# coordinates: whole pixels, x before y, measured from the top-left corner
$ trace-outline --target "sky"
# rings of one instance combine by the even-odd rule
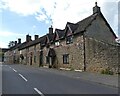
[[[120,36],[119,29],[118,31],[118,26],[120,26],[120,22],[118,22],[118,18],[120,18],[120,16],[118,12],[118,10],[119,0],[6,0],[0,0],[0,47],[5,48],[7,48],[10,41],[15,41],[19,39],[17,38],[21,38],[23,43],[25,41],[26,37],[27,34],[31,35],[33,40],[34,40],[34,35],[39,35],[39,37],[44,35],[48,33],[48,28],[52,25],[55,31],[55,28],[62,29],[64,29],[66,25],[67,22],[75,23],[93,14],[93,9],[92,9],[95,5],[95,3],[96,1],[98,2],[98,6],[101,7],[101,10],[104,16],[110,25],[117,36]]]

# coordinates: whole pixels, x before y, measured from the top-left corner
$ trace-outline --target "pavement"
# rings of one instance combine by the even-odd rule
[[[105,84],[106,85],[115,87],[119,87],[118,84],[119,86],[118,81],[118,75],[117,74],[115,75],[109,75],[97,73],[85,72],[79,72],[71,71],[61,70],[53,69],[49,69],[49,72],[53,72],[56,71],[56,74],[60,74],[58,73],[65,75],[70,76],[68,77],[72,77],[81,78],[79,79],[87,80],[101,84]],[[47,69],[45,68],[40,68],[43,69]]]

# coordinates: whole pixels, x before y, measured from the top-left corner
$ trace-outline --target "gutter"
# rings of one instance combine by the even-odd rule
[[[86,51],[85,42],[86,44],[85,39],[85,33],[83,33],[83,45],[84,55],[84,59],[83,70],[86,71],[86,52],[85,49]]]

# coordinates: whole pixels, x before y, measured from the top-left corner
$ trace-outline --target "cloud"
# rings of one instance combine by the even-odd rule
[[[1,3],[0,3],[4,9],[8,9],[13,12],[15,12],[23,16],[34,15],[37,20],[40,21],[45,21],[46,24],[52,24],[54,28],[57,28],[64,29],[65,25],[66,25],[67,21],[75,23],[83,19],[92,14],[92,8],[95,4],[95,0],[0,0],[3,2]],[[117,16],[116,9],[117,11],[115,4],[114,6],[110,4],[104,3],[107,2],[114,2],[118,2],[120,0],[109,0],[111,1],[105,0],[98,0],[98,4],[101,8],[101,9],[107,18],[108,20],[106,21],[110,21],[110,26],[111,24],[115,31],[117,31],[117,29],[116,27],[118,26],[116,22],[117,22],[116,17]],[[110,11],[107,11],[108,10]]]
[[[102,5],[105,6],[101,9],[103,9],[103,13],[108,22],[109,23],[116,34],[118,37],[118,2],[106,2]],[[108,11],[105,10],[110,10]],[[112,7],[111,8],[111,6],[112,6]]]
[[[15,41],[19,38],[23,39],[22,40],[22,41],[25,40],[25,36],[24,38],[25,34],[21,34],[13,32],[5,31],[0,31],[0,47],[5,48],[7,48],[9,43],[8,39],[11,40]],[[5,38],[6,38],[6,39],[5,40]]]
[[[15,12],[17,13],[25,16],[34,14],[36,11],[39,11],[39,2],[38,4],[39,0],[1,0],[2,4],[3,4],[3,8],[6,9],[8,8],[10,11]]]
[[[36,25],[33,25],[32,28],[35,29],[36,27]]]

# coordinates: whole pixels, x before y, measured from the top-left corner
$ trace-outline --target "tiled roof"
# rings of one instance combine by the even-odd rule
[[[26,42],[25,41],[23,45],[22,43],[22,46],[18,49],[21,50],[31,46],[35,45],[39,43],[41,43],[41,45],[45,45],[46,41],[46,35],[44,35],[44,36],[32,41]]]
[[[2,48],[2,52],[5,52],[9,50],[8,48]]]
[[[80,32],[82,32],[86,30],[88,26],[90,26],[93,20],[95,20],[96,16],[98,15],[96,14],[94,14],[86,18],[81,21],[77,22],[78,26],[74,34],[76,34]]]
[[[47,35],[43,35],[45,36],[39,37],[41,38],[40,41],[41,46],[43,46],[47,43],[46,42]]]
[[[55,34],[59,35],[58,36],[58,40],[64,38],[65,32],[65,30],[57,29],[55,29]]]
[[[54,33],[52,34],[47,34],[48,40],[49,38],[49,43],[53,42],[54,37]]]
[[[76,24],[69,22],[67,22],[67,27],[68,25],[74,34],[74,31],[78,28],[78,24],[76,22]]]
[[[107,25],[110,29],[114,36],[116,37],[116,36],[109,24],[108,24],[106,20],[102,14],[103,13],[96,13],[94,14],[93,14],[86,18],[76,23],[73,23],[67,22],[66,27],[70,27],[70,28],[72,31],[74,35],[85,31],[86,29],[87,31],[87,29],[96,18],[97,16],[101,16],[103,18]],[[48,34],[43,36],[36,40],[28,42],[29,43],[25,42],[21,45],[20,44],[20,48],[18,49],[23,49],[27,47],[32,46],[32,45],[40,43],[42,45],[40,46],[45,46],[46,44],[47,37],[49,41],[48,43],[54,42],[53,41],[56,33],[57,33],[59,37],[59,39],[65,38],[65,30],[67,29],[61,30],[62,29],[57,29],[56,28],[55,33],[51,34]]]
[[[22,42],[19,48],[19,50],[20,50],[24,49],[27,44],[27,42],[23,42],[23,44]]]

